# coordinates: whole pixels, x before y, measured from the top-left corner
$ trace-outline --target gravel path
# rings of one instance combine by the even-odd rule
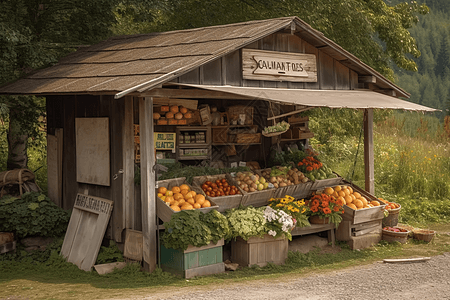
[[[243,299],[273,300],[298,299],[314,300],[325,299],[347,300],[354,299],[389,300],[396,299],[425,299],[429,300],[440,299],[450,299],[450,252],[443,255],[435,256],[426,262],[403,263],[385,263],[381,262],[369,265],[337,271],[330,273],[310,276],[296,279],[291,277],[289,283],[281,280],[276,282],[260,281],[227,285],[213,290],[204,288],[186,288],[174,292],[164,291],[160,293],[146,296],[138,299],[155,300],[159,299],[174,300],[190,300]]]

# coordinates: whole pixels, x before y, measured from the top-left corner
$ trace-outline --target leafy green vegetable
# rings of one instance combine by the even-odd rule
[[[234,208],[226,212],[226,216],[228,220],[231,232],[230,236],[226,237],[227,241],[237,237],[240,237],[247,241],[250,237],[257,236],[262,237],[266,232],[264,213],[265,207],[255,208],[252,206],[247,206],[245,207],[241,206],[238,208]]]
[[[169,248],[186,250],[189,245],[197,247],[205,246],[210,243],[213,237],[212,236],[210,228],[202,221],[201,214],[204,214],[197,210],[186,210],[172,214],[170,222],[164,222],[165,231],[162,237],[162,241],[165,247]]]
[[[201,214],[201,219],[208,227],[211,231],[211,237],[212,235],[211,242],[216,244],[219,240],[230,235],[231,233],[227,218],[216,210],[212,210],[205,214]]]

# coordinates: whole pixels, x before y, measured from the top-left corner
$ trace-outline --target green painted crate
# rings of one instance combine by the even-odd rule
[[[223,250],[224,240],[222,239],[216,244],[211,243],[211,244],[201,247],[189,246],[187,250],[173,249],[164,247],[161,243],[160,250],[160,258],[161,268],[165,271],[182,276],[186,278],[197,276],[209,275],[224,272],[225,268],[223,262]]]

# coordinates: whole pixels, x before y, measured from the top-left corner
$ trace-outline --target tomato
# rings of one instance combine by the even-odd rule
[[[211,193],[210,191],[210,196],[213,197],[217,196],[216,195],[214,191],[212,191]]]
[[[207,191],[205,192],[207,196],[210,196],[210,191]]]
[[[208,186],[207,189],[208,191],[212,191],[212,187]]]
[[[217,184],[221,183],[222,182],[218,179],[214,182]]]
[[[231,195],[235,195],[236,194],[235,190],[232,190],[228,193]]]
[[[203,184],[202,187],[203,191],[204,190],[209,186],[207,184]]]
[[[224,187],[228,187],[229,186],[228,182],[224,182],[223,185]]]
[[[213,183],[211,185],[212,188],[217,188],[217,184]]]
[[[207,184],[209,186],[213,183],[210,181],[206,181],[205,184]]]

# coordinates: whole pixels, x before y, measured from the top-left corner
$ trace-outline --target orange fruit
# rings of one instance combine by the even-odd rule
[[[350,195],[351,193],[349,188],[345,188],[347,189],[344,189],[344,191],[346,195]]]
[[[367,199],[364,197],[360,197],[359,200],[361,200],[363,203],[363,205],[367,205],[368,203]]]
[[[192,205],[196,204],[195,203],[195,200],[193,198],[189,198],[185,201],[188,203]]]
[[[195,197],[195,202],[200,204],[201,206],[205,201],[206,200],[204,196],[200,194],[197,194]]]
[[[331,195],[336,198],[340,197],[337,191],[333,191],[335,192]]]
[[[197,202],[196,203],[195,202],[193,206],[195,208],[193,209],[197,209],[201,208],[201,204]]]
[[[353,194],[356,198],[360,198],[361,196],[361,194],[357,192],[354,192]]]
[[[357,197],[353,194],[348,195],[351,197],[353,201],[357,199]]]
[[[332,195],[334,193],[334,189],[330,187],[328,187],[324,190],[325,194],[330,195]]]
[[[348,195],[347,194],[344,198],[347,205],[353,202],[353,199]]]
[[[159,197],[164,201],[165,201],[166,196],[161,196],[163,197]]]
[[[350,193],[354,193],[354,191],[352,187],[348,186],[348,191],[349,189]]]
[[[202,208],[209,207],[211,207],[211,204],[209,200],[204,200],[206,201],[202,204]]]
[[[188,198],[193,198],[192,192],[189,192],[184,195],[185,200],[190,199]]]
[[[174,193],[170,190],[167,190],[165,194],[167,196],[173,196]]]
[[[184,203],[181,207],[181,210],[190,210],[194,209],[193,205],[192,205],[188,203]]]
[[[173,186],[175,187],[171,187],[173,188],[171,189],[174,194],[176,193],[180,193],[181,191],[180,187],[177,186]]]
[[[171,205],[170,208],[174,211],[181,211],[180,207],[175,205]]]
[[[184,190],[185,189],[189,191],[190,189],[188,185],[186,184],[182,184],[180,187],[181,190]]]
[[[334,187],[334,191],[338,192],[342,190],[342,187],[339,185]]]
[[[344,197],[339,196],[338,198],[337,196],[337,200],[339,200],[343,202],[345,205],[346,203],[346,201]]]
[[[347,205],[347,206],[354,210],[355,210],[358,208],[352,203],[348,204]]]
[[[371,205],[376,206],[380,206],[380,203],[377,201],[374,200],[370,202]]]
[[[358,208],[362,208],[364,206],[363,202],[359,199],[355,199],[357,200],[353,201],[353,204]]]
[[[167,189],[166,187],[159,187],[158,189],[158,193],[165,195],[164,194],[166,193]]]
[[[176,206],[180,206],[179,201],[175,200],[174,201],[171,205],[171,206],[175,205]]]
[[[188,189],[181,189],[181,192],[180,193],[185,196],[189,191]]]
[[[342,190],[338,192],[339,196],[344,197],[346,196],[346,192],[345,194],[344,190]]]
[[[186,202],[185,199],[180,199],[178,200],[179,206],[180,206]]]
[[[173,197],[175,200],[184,199],[184,196],[180,193],[175,193]]]
[[[190,192],[193,198],[195,198],[195,197],[197,194],[195,191],[191,190]]]

